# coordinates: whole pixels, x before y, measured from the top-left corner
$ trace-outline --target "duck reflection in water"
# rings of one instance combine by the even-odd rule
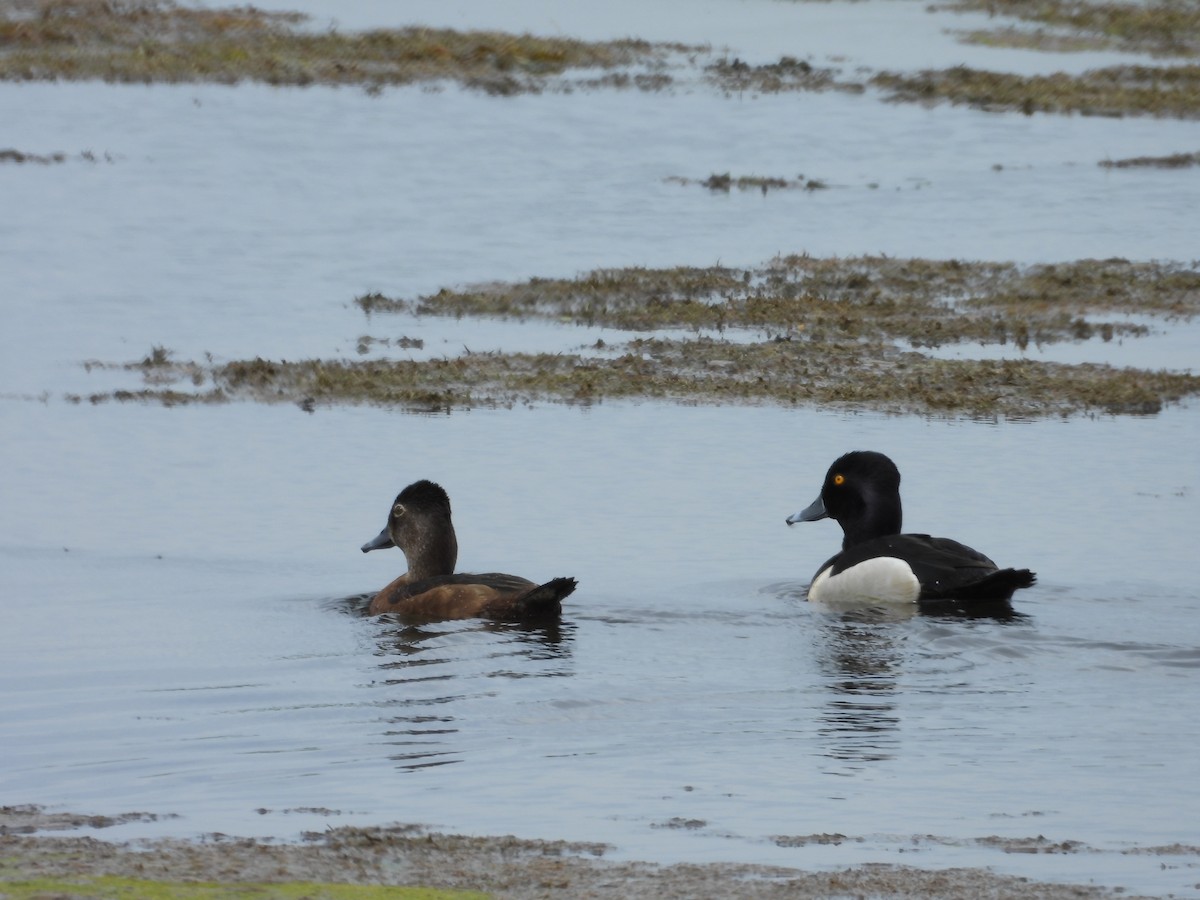
[[[380,745],[396,768],[408,771],[468,761],[470,742],[461,732],[473,732],[479,724],[463,713],[475,698],[491,698],[497,690],[497,679],[568,677],[574,673],[573,651],[576,625],[556,617],[538,622],[499,622],[477,619],[411,625],[386,614],[361,621],[374,646],[375,672],[363,686],[372,690],[369,706],[380,710]],[[328,607],[350,617],[363,618],[373,595],[361,594],[330,601]]]
[[[895,695],[902,659],[901,643],[888,622],[863,611],[855,611],[822,624],[820,662],[825,684],[831,695],[820,717],[819,733],[825,741],[825,756],[842,761],[872,762],[892,759],[897,748],[900,719],[896,709]]]

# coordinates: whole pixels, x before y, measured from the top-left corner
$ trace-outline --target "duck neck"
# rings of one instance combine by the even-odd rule
[[[457,542],[453,526],[448,519],[441,527],[428,530],[429,537],[419,543],[405,546],[405,554],[408,566],[408,578],[410,582],[454,573],[457,559]]]
[[[844,534],[843,549],[847,549],[873,539],[901,533],[902,521],[902,510],[898,497],[893,503],[873,505],[868,503],[862,514],[849,523],[843,523]]]

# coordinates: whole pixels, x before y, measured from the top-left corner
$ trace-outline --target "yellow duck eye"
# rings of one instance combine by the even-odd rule
[[[833,481],[834,485],[841,486],[845,481],[845,476],[839,473],[834,476]]]

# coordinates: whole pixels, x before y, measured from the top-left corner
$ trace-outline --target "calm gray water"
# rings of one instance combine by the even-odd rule
[[[596,331],[540,325],[361,317],[350,301],[369,289],[403,296],[474,281],[574,274],[596,266],[758,264],[779,252],[872,253],[1028,261],[1107,257],[1191,259],[1200,189],[1193,173],[1101,170],[1098,160],[1196,149],[1197,122],[1007,116],[883,105],[870,97],[723,98],[698,87],[661,95],[601,93],[495,99],[460,92],[317,90],[0,85],[1,143],[29,153],[110,154],[110,161],[0,167],[0,510],[0,803],[38,803],[78,813],[145,811],[182,818],[113,828],[107,837],[222,832],[282,836],[344,823],[416,822],[457,831],[612,841],[617,856],[665,861],[722,859],[817,867],[883,860],[927,866],[980,865],[1032,877],[1097,882],[1153,893],[1197,894],[1196,856],[1140,852],[1175,843],[1198,845],[1200,601],[1191,567],[1200,519],[1196,458],[1200,412],[1194,405],[1152,417],[993,424],[807,410],[607,404],[418,416],[377,409],[165,408],[65,403],[62,395],[134,384],[128,376],[84,371],[82,360],[133,361],[160,344],[182,358],[353,356],[359,335],[424,337],[427,352],[577,347]],[[811,500],[831,459],[856,446],[888,451],[902,467],[907,526],[950,535],[1041,576],[1010,621],[841,617],[807,607],[802,588],[841,537],[831,522],[787,529],[783,517]],[[462,568],[581,580],[554,633],[466,623],[407,628],[355,616],[356,600],[400,572],[399,553],[360,554],[397,490],[419,476],[441,480],[454,498]],[[779,43],[778,16],[800,16],[795,31],[853,58],[871,6],[709,3],[677,38],[742,41],[755,21]],[[1196,326],[1158,323],[1156,336],[1123,344],[1030,349],[1030,355],[1188,367]],[[663,181],[719,173],[822,177],[831,191],[716,196]],[[901,4],[886,4],[919,34],[876,46],[927,48],[932,59],[981,59]],[[1085,844],[1075,854],[1006,853],[987,837]],[[613,29],[568,5],[557,27],[598,37]],[[670,5],[657,18],[620,20],[621,32],[667,37]],[[477,23],[554,32],[549,12],[528,3],[523,21]],[[837,846],[778,839],[837,832],[849,838]],[[363,4],[363,25],[387,10]],[[459,19],[483,12],[444,4]]]

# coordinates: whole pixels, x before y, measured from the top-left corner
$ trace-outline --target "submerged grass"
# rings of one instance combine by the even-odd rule
[[[1141,334],[1147,326],[1123,320],[1094,322],[1096,312],[1191,317],[1200,312],[1200,271],[1180,265],[1106,260],[1035,266],[877,257],[831,259],[794,256],[776,259],[762,269],[702,268],[598,270],[574,279],[544,279],[459,292],[446,290],[410,302],[369,294],[358,302],[369,313],[401,310],[415,314],[536,317],[659,333],[566,353],[473,353],[427,360],[241,360],[218,365],[178,362],[161,346],[124,369],[141,373],[148,388],[91,396],[90,402],[155,400],[168,404],[245,400],[295,403],[309,411],[326,404],[365,403],[424,410],[516,405],[545,401],[591,404],[610,399],[652,399],[690,403],[763,403],[848,406],[902,413],[1023,418],[1084,412],[1148,414],[1200,391],[1200,375],[1089,364],[1073,365],[1030,360],[944,360],[921,354],[912,347],[962,341],[1019,343]],[[664,336],[664,329],[695,329],[694,337]],[[360,354],[381,342],[359,339]],[[721,329],[741,329],[730,340]],[[191,382],[191,392],[171,385]]]

